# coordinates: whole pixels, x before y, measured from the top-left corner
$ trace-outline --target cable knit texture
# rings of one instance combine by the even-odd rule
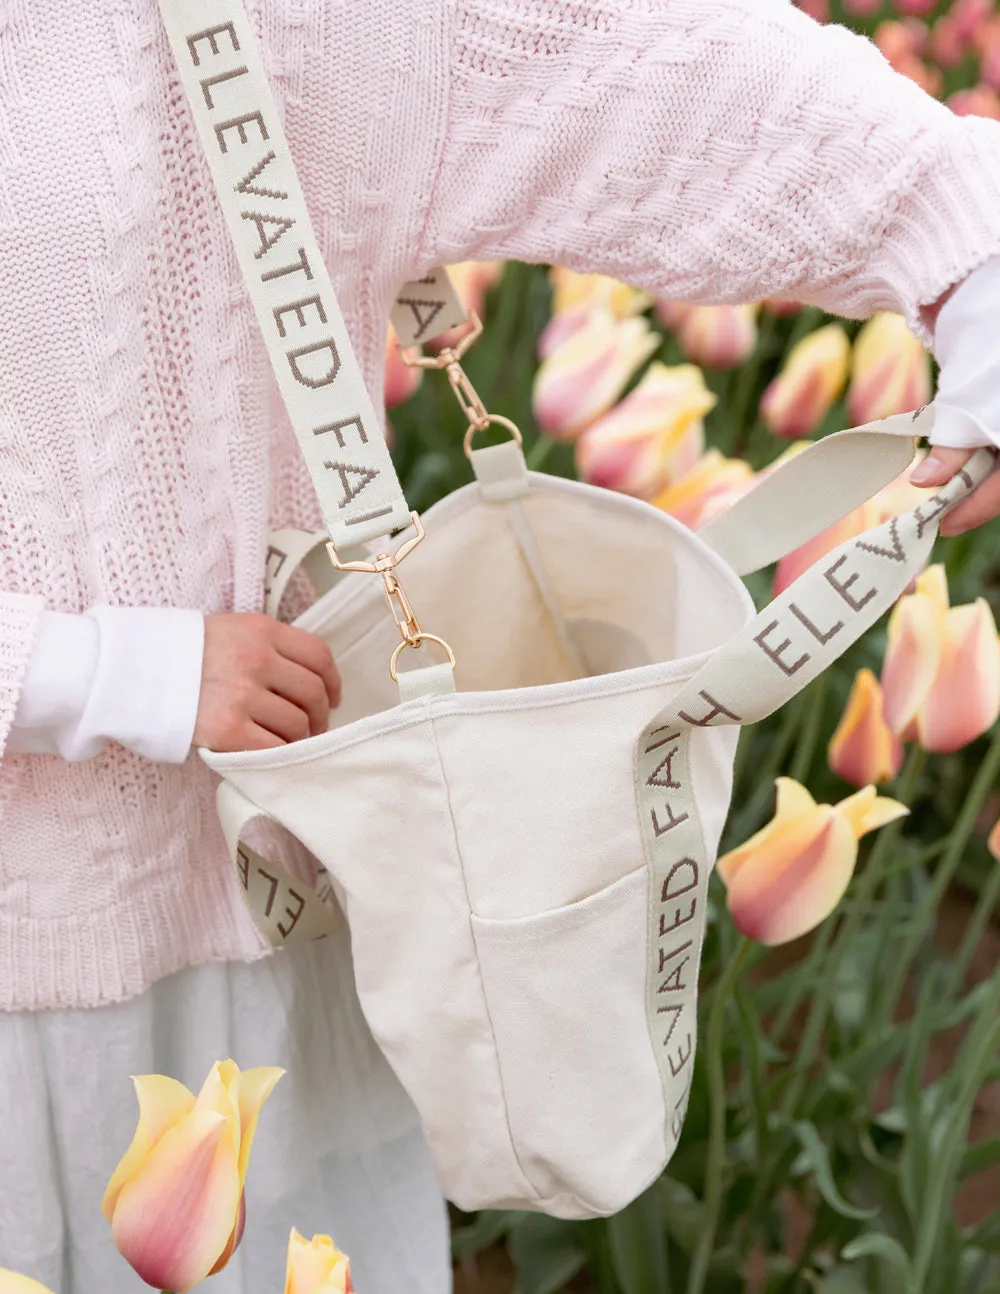
[[[443,260],[515,257],[610,273],[677,298],[719,302],[785,294],[854,315],[895,308],[919,325],[919,309],[1000,248],[1000,126],[954,116],[890,71],[871,45],[840,30],[823,28],[776,0],[295,0],[247,0],[316,226],[362,366],[379,400],[386,311],[395,286]],[[0,30],[0,607],[0,741],[5,741],[42,606],[75,613],[95,604],[259,610],[267,525],[317,525],[313,493],[279,401],[152,0],[8,0]],[[213,777],[195,756],[182,766],[156,765],[114,744],[88,763],[7,754],[0,767],[0,1007],[81,1006],[125,999],[183,964],[259,955],[263,946],[243,912],[215,817]]]

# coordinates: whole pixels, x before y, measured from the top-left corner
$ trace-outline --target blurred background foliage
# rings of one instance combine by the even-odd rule
[[[1000,1294],[1000,972],[995,968],[1000,871],[986,840],[1000,813],[1000,728],[995,724],[954,752],[934,753],[910,742],[903,768],[884,790],[910,807],[912,815],[865,840],[851,886],[836,911],[809,937],[776,951],[743,941],[726,908],[725,891],[716,877],[702,969],[697,1070],[682,1140],[664,1177],[621,1215],[582,1224],[517,1213],[454,1214],[454,1248],[459,1286],[467,1294],[553,1294],[564,1289],[613,1294],[723,1294]],[[538,354],[555,307],[548,269],[511,263],[462,282],[486,318],[486,333],[464,364],[489,410],[512,419],[523,431],[529,462],[570,477],[582,462],[581,431],[545,408],[552,437],[542,436],[535,413],[545,405]],[[960,110],[1000,117],[1000,19],[991,0],[831,4],[816,0],[801,7],[871,35],[895,65]],[[887,647],[884,622],[779,714],[742,734],[732,811],[722,849],[742,843],[772,816],[774,777],[791,775],[823,803],[836,803],[852,790],[828,763],[828,745],[860,668],[879,674]],[[789,447],[766,417],[768,388],[786,372],[795,346],[833,321],[817,310],[763,306],[720,367],[699,366],[714,403],[695,433],[698,447],[763,469]],[[466,424],[443,377],[431,374],[413,391],[399,372],[386,375],[395,455],[411,506],[422,510],[472,477],[461,447]],[[1000,615],[1000,524],[937,544],[954,605],[984,597]],[[644,303],[656,349],[651,358],[673,369],[706,354],[704,340],[684,345],[683,310]],[[811,408],[810,438],[857,423],[862,375],[844,373],[826,407]],[[662,499],[678,444],[676,414],[667,410],[645,450],[661,454],[663,476],[633,491]],[[891,364],[866,396],[913,408]],[[645,361],[621,382],[610,439],[621,433],[621,403],[646,374]],[[770,597],[772,571],[748,581],[759,606]],[[862,325],[837,320],[849,342],[855,343]],[[898,371],[903,347],[888,341]],[[583,284],[584,311],[595,307]],[[928,379],[932,361],[918,353]]]

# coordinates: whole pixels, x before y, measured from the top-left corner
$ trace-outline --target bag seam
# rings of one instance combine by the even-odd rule
[[[525,1170],[518,1153],[510,1121],[510,1109],[503,1075],[497,1038],[479,955],[479,949],[472,920],[471,901],[463,854],[461,850],[451,794],[433,714],[430,714],[430,730],[446,802],[453,840],[467,906],[469,931],[475,953],[476,968],[486,1017],[492,1039],[497,1078],[503,1103],[504,1120],[513,1159],[525,1182],[531,1191],[536,1202],[544,1204],[545,1200]]]

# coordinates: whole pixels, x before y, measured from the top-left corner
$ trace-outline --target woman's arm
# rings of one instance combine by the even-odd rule
[[[858,318],[885,309],[899,311],[927,337],[929,321],[920,312],[1000,248],[1000,124],[956,116],[892,69],[869,41],[837,26],[821,26],[780,0],[451,0],[449,119],[427,215],[421,257],[424,264],[475,258],[521,258],[611,274],[669,297],[704,302],[786,296]]]

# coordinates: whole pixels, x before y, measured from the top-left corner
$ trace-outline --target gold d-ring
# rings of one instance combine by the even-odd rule
[[[502,426],[509,431],[514,442],[520,446],[523,446],[523,437],[517,426],[509,419],[501,415],[486,414],[486,426],[470,425],[465,435],[463,448],[466,455],[471,456],[473,438],[478,431],[485,430],[488,425],[494,424]]]
[[[415,649],[425,641],[435,643],[444,649],[453,669],[456,664],[456,657],[448,643],[438,636],[433,634],[421,632],[415,635],[414,641],[406,640],[399,643],[392,655],[390,663],[390,675],[394,683],[398,683],[397,661],[403,650],[411,647]]]

